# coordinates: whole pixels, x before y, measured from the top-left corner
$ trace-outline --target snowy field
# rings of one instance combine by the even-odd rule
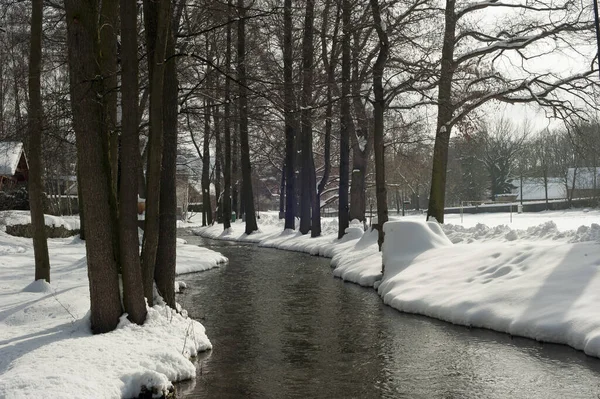
[[[292,231],[283,231],[283,225],[275,213],[261,213],[259,231],[248,236],[244,234],[244,223],[235,223],[229,231],[223,232],[222,225],[194,229],[196,234],[212,238],[253,242],[265,246],[331,257],[334,275],[348,281],[376,288],[386,304],[402,311],[430,316],[457,324],[486,328],[548,342],[567,344],[592,356],[600,357],[600,263],[600,211],[582,209],[577,210],[516,214],[502,213],[464,215],[461,225],[460,215],[448,215],[444,226],[424,222],[424,216],[392,217],[393,222],[386,225],[386,241],[383,252],[386,274],[381,274],[382,254],[377,251],[376,232],[363,233],[359,223],[352,225],[343,240],[337,240],[337,221],[331,217],[323,220],[323,236],[314,239]]]
[[[89,326],[89,291],[85,255],[85,244],[77,238],[49,239],[51,266],[51,285],[43,281],[33,282],[34,274],[33,250],[31,240],[7,235],[4,231],[0,231],[0,398],[73,398],[137,397],[143,386],[155,388],[157,392],[167,391],[172,382],[192,378],[196,375],[195,367],[189,358],[212,347],[201,324],[171,310],[160,303],[148,310],[148,319],[143,326],[132,325],[124,317],[115,332],[92,336]],[[210,269],[227,260],[222,255],[207,249],[185,244],[179,239],[177,250],[177,274]],[[56,223],[74,225],[73,218],[46,217]],[[0,214],[0,220],[22,220],[24,215],[10,216]]]

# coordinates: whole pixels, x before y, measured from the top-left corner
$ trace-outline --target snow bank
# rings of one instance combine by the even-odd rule
[[[567,344],[590,355],[600,357],[600,276],[600,224],[593,223],[570,230],[559,227],[554,221],[541,219],[543,223],[529,225],[522,223],[519,229],[500,224],[490,226],[481,223],[466,227],[458,225],[439,225],[434,222],[417,221],[413,218],[404,218],[399,222],[390,222],[385,225],[386,238],[382,254],[377,251],[377,231],[363,233],[358,225],[351,226],[342,240],[337,240],[336,220],[324,219],[323,236],[314,239],[291,230],[283,231],[283,223],[272,218],[260,221],[260,231],[249,236],[243,234],[244,223],[236,223],[224,234],[220,225],[197,229],[196,234],[211,238],[255,242],[260,245],[332,257],[333,274],[345,280],[377,288],[385,303],[401,311],[426,315],[457,324],[486,328],[548,342]],[[581,223],[580,215],[599,214],[595,211],[544,212],[544,217],[572,215]],[[574,224],[565,218],[561,220],[562,226]],[[382,261],[385,265],[385,276],[381,275]],[[485,223],[487,215],[478,215]]]
[[[7,225],[30,224],[31,222],[30,211],[20,211],[12,210],[10,211],[0,211],[0,225],[3,231],[4,231]],[[64,226],[66,229],[73,230],[81,228],[80,227],[79,215],[63,216],[44,215],[45,219],[45,223],[47,226],[54,227]]]
[[[89,291],[85,258],[85,244],[77,238],[53,239],[48,241],[51,263],[51,284],[41,281],[32,282],[34,274],[32,243],[30,239],[9,236],[0,231],[0,341],[0,398],[68,397],[94,398],[103,397],[136,397],[144,386],[151,387],[158,393],[166,392],[172,382],[195,377],[195,367],[189,358],[212,347],[201,324],[186,317],[185,311],[179,314],[160,303],[149,309],[146,323],[142,326],[131,324],[124,316],[115,332],[92,336],[89,325]],[[178,243],[177,273],[182,273],[207,269],[227,260],[222,255],[206,249]]]
[[[543,341],[567,344],[594,356],[600,356],[600,312],[597,305],[600,300],[600,246],[591,242],[578,243],[558,242],[554,239],[538,240],[509,240],[451,245],[440,230],[430,235],[425,226],[412,226],[401,222],[386,225],[386,241],[384,245],[385,273],[378,290],[385,303],[401,311],[426,315],[458,324],[486,328]],[[531,231],[531,236],[541,237],[553,228],[547,225]],[[414,232],[416,239],[411,244],[410,231]]]

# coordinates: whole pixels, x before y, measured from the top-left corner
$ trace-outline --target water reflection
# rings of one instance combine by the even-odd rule
[[[296,253],[222,242],[206,241],[197,237],[186,237],[187,241],[212,246],[230,258],[230,263],[223,268],[184,277],[190,288],[178,297],[193,317],[201,319],[214,346],[212,353],[198,361],[198,377],[194,383],[178,384],[178,396],[194,398],[474,398],[597,398],[599,393],[600,361],[564,346],[550,345],[478,329],[469,329],[418,316],[402,314],[384,305],[374,291],[332,278],[328,260]]]

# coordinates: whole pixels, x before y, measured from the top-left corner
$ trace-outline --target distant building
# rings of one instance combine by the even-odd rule
[[[22,184],[26,184],[28,180],[28,175],[29,171],[27,159],[24,150],[23,143],[19,142],[0,142],[0,190],[10,189]]]
[[[515,201],[521,201],[521,193],[522,191],[523,201],[538,201],[546,199],[546,185],[543,177],[532,177],[528,178],[523,178],[523,189],[521,190],[521,179],[513,179],[512,184],[515,188],[511,190],[513,195],[516,195]],[[547,195],[549,200],[567,198],[567,192],[564,178],[556,177],[547,177]]]

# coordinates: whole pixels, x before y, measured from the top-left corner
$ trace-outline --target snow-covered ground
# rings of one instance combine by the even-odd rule
[[[100,335],[92,335],[89,326],[89,291],[85,255],[85,244],[77,238],[49,239],[51,266],[51,284],[41,281],[33,282],[34,274],[33,247],[30,239],[13,237],[0,230],[0,398],[79,397],[83,398],[136,397],[144,385],[162,392],[171,386],[171,382],[195,377],[196,372],[190,357],[212,347],[201,324],[171,310],[160,303],[148,310],[148,319],[143,326],[132,325],[124,317],[116,331]],[[222,255],[207,249],[184,244],[181,240],[178,244],[177,274],[205,270],[227,260]],[[71,221],[57,218],[55,222]]]
[[[245,236],[243,223],[235,223],[229,231],[223,232],[222,225],[194,229],[195,233],[210,238],[255,242],[261,245],[331,257],[335,275],[349,281],[376,288],[386,303],[398,310],[426,315],[458,324],[487,328],[544,341],[567,344],[590,355],[600,356],[600,261],[600,210],[576,210],[513,214],[512,224],[508,213],[464,215],[461,225],[460,215],[446,215],[446,226],[425,222],[422,215],[392,218],[393,222],[386,225],[386,241],[384,245],[385,275],[381,274],[382,254],[377,251],[377,233],[370,231],[364,233],[358,224],[351,226],[343,240],[337,240],[337,221],[331,218],[323,220],[323,236],[314,239],[292,231],[283,231],[283,225],[275,213],[261,213],[258,232]]]

